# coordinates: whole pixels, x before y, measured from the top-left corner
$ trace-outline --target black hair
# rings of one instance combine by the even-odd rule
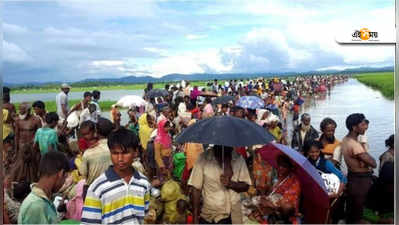
[[[391,134],[389,138],[385,140],[385,146],[387,147],[394,148],[394,134]]]
[[[222,108],[228,108],[230,106],[227,104],[222,104]]]
[[[10,92],[10,88],[9,88],[5,86],[3,88],[3,95],[11,93]]]
[[[35,101],[32,105],[33,108],[36,107],[44,110],[45,108],[45,103],[39,100],[40,101]]]
[[[84,92],[84,96],[83,94],[84,98],[91,96],[89,97],[92,97],[92,93],[90,92]]]
[[[153,89],[153,83],[148,83],[147,86],[146,90],[149,91]]]
[[[337,123],[332,119],[328,117],[326,118],[325,118],[321,121],[320,126],[320,130],[323,131],[328,125],[332,124],[336,127],[335,128],[337,127]]]
[[[95,131],[96,124],[92,121],[90,120],[86,120],[88,121],[84,121],[80,126],[80,130],[81,129],[89,128],[90,131]]]
[[[306,113],[303,113],[301,116],[301,121],[302,121],[306,118],[311,118],[310,114]]]
[[[130,149],[138,150],[139,146],[139,142],[137,136],[131,131],[123,127],[111,133],[108,137],[108,141],[107,143],[110,150],[116,147],[120,147],[124,152],[127,152],[129,148]]]
[[[7,94],[3,94],[3,103],[9,103],[10,101],[10,97],[9,93],[5,93]]]
[[[45,119],[46,123],[49,124],[53,123],[54,122],[58,122],[59,118],[58,114],[54,112],[50,112],[46,114]]]
[[[233,107],[232,107],[231,111],[235,113],[236,112],[240,110],[243,110],[244,112],[244,108],[243,108],[239,106],[235,106]]]
[[[294,169],[294,165],[288,156],[284,155],[278,155],[277,158],[277,162],[280,166],[282,164],[284,166],[290,169],[290,170]]]
[[[169,84],[165,84],[165,89],[168,90],[169,90],[170,86]]]
[[[96,130],[98,134],[104,137],[106,137],[110,134],[113,129],[113,125],[111,121],[105,118],[101,117],[99,117],[96,126]]]
[[[64,170],[64,172],[68,172],[70,168],[69,167],[69,162],[67,158],[64,154],[64,153],[57,151],[50,151],[43,156],[42,156],[39,167],[39,174],[40,178],[46,176],[51,176],[61,171],[62,170]]]
[[[18,202],[22,202],[29,194],[31,190],[30,188],[30,184],[28,182],[24,181],[17,183],[13,185],[13,195],[14,199],[18,201]]]
[[[349,131],[352,131],[353,127],[358,125],[366,119],[364,115],[365,114],[359,113],[355,113],[350,115],[346,118],[346,126]]]
[[[211,103],[212,102],[210,97],[206,97],[205,102],[206,103]]]
[[[101,91],[95,90],[92,92],[92,97],[95,99],[99,99],[101,93],[99,92]]]
[[[94,107],[96,110],[96,105],[92,103],[88,105],[89,110],[91,108],[89,107]]]
[[[320,151],[324,148],[323,144],[319,141],[315,140],[309,140],[304,143],[303,152],[304,150],[304,155],[307,156],[312,146],[319,148],[317,149],[320,149]]]

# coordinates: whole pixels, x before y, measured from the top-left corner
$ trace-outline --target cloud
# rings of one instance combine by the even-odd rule
[[[17,64],[27,63],[31,61],[32,61],[32,59],[22,48],[17,45],[13,43],[8,42],[4,40],[3,41],[3,60],[7,63],[19,63]]]
[[[151,0],[147,0],[138,2],[135,1],[117,0],[110,1],[106,0],[57,0],[57,2],[60,6],[83,13],[92,16],[103,18],[148,18],[155,17],[159,9],[155,1]]]
[[[188,34],[190,35],[186,35],[186,39],[190,40],[194,40],[207,38],[207,35],[198,35]]]
[[[247,1],[241,0],[201,1],[161,1],[149,0],[137,2],[131,1],[58,0],[54,2],[40,1],[30,4],[25,2],[5,3],[4,16],[4,81],[29,80],[53,81],[58,80],[78,80],[86,78],[119,77],[130,75],[149,75],[158,77],[172,73],[188,74],[193,73],[252,73],[321,70],[332,68],[356,68],[362,66],[380,66],[393,65],[394,57],[394,46],[339,45],[335,41],[335,34],[343,29],[367,27],[381,31],[394,29],[395,12],[393,4],[374,0],[352,1],[343,3],[330,0],[299,0],[294,3],[287,1],[261,0]]]
[[[3,26],[3,32],[7,34],[8,35],[14,34],[21,35],[28,33],[28,29],[25,27],[19,26],[14,24],[4,23]]]

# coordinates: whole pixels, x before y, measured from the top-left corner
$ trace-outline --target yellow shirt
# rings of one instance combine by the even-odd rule
[[[233,224],[242,223],[242,216],[239,218],[235,218],[241,210],[240,198],[240,194],[230,189],[226,189],[220,182],[220,177],[223,171],[216,159],[213,150],[202,152],[195,164],[188,182],[188,185],[195,187],[197,189],[202,191],[203,203],[200,216],[210,222],[217,222],[230,216],[232,216]],[[252,184],[248,169],[244,160],[239,154],[233,151],[231,164],[233,172],[232,181],[237,182],[244,182],[251,186]]]

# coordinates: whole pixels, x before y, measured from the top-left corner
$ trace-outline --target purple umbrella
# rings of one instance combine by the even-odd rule
[[[294,163],[295,167],[294,171],[301,184],[302,197],[301,200],[301,210],[304,215],[305,223],[314,224],[319,224],[326,223],[327,218],[330,206],[328,194],[324,182],[316,169],[305,157],[296,151],[284,145],[272,143],[267,144],[260,151],[262,159],[270,163],[273,167],[277,168],[277,157],[282,154],[287,155]]]

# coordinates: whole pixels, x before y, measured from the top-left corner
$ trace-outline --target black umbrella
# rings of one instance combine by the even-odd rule
[[[218,104],[226,104],[230,102],[228,101],[233,101],[236,99],[232,96],[223,96],[216,98],[213,102],[213,104],[217,105]]]
[[[229,116],[218,116],[202,120],[201,120],[185,129],[178,136],[176,140],[179,143],[185,143],[189,142],[194,143],[210,144],[234,147],[250,146],[260,144],[266,144],[274,140],[273,135],[257,124],[253,122],[235,117]]]
[[[150,90],[149,92],[147,92],[146,96],[150,98],[159,97],[164,97],[169,95],[169,92],[164,89],[154,89]]]

